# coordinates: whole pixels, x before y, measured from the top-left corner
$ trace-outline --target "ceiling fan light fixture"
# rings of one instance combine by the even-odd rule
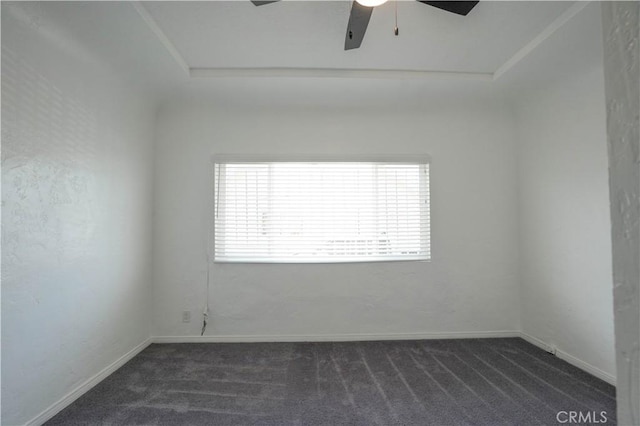
[[[387,0],[355,0],[361,5],[367,7],[374,7],[379,6],[387,2]]]

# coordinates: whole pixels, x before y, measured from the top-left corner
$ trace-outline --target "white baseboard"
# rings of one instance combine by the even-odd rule
[[[371,333],[337,334],[299,335],[222,335],[200,336],[157,336],[153,338],[153,343],[214,343],[285,342],[319,342],[342,341],[370,341],[393,340],[419,340],[442,339],[488,338],[520,337],[520,331],[478,331],[474,332],[423,332],[401,333]]]
[[[81,384],[77,387],[37,416],[26,423],[25,426],[39,426],[43,424],[95,386],[130,360],[147,347],[153,342],[153,338],[148,338],[98,373]]]
[[[552,346],[537,338],[523,332],[512,330],[498,331],[456,332],[424,332],[402,333],[371,333],[316,335],[224,335],[202,336],[157,336],[153,338],[153,343],[238,343],[261,342],[316,342],[339,341],[371,341],[394,340],[420,340],[443,339],[492,338],[520,337],[546,351],[551,351]],[[554,354],[559,358],[615,386],[616,382],[616,377],[562,350],[556,349]]]
[[[523,339],[536,346],[550,353],[555,348],[555,356],[567,362],[572,365],[585,371],[615,386],[616,386],[616,377],[566,352],[556,348],[540,339],[521,331],[520,335]]]
[[[309,342],[409,340],[456,339],[479,338],[497,338],[520,337],[536,346],[548,351],[553,347],[536,337],[523,332],[511,330],[501,331],[447,332],[379,333],[370,333],[319,335],[229,335],[207,336],[158,336],[147,339],[101,371],[83,383],[31,420],[27,422],[24,426],[39,426],[43,424],[99,383],[147,347],[152,343],[224,343],[275,342]],[[560,350],[556,350],[556,356],[585,371],[615,386],[616,377],[572,355]]]

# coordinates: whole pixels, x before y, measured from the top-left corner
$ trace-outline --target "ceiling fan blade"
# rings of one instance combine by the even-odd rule
[[[251,0],[252,3],[256,6],[260,6],[276,2],[280,0]]]
[[[476,6],[479,1],[432,1],[418,0],[419,2],[456,14],[465,16]]]
[[[373,9],[373,7],[362,6],[354,0],[352,4],[345,40],[345,50],[349,50],[359,48],[363,40]]]

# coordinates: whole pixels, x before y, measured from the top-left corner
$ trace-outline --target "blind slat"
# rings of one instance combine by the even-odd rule
[[[342,163],[215,163],[215,234],[214,256],[216,261],[227,262],[336,262],[402,260],[424,260],[430,258],[430,208],[428,164]]]

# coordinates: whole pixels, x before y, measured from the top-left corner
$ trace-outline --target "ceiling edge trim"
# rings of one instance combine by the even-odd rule
[[[586,7],[591,1],[578,0],[560,15],[540,33],[519,50],[493,73],[493,81],[497,80],[503,75],[513,68],[540,45],[550,37],[559,29]]]
[[[190,75],[190,70],[189,66],[178,50],[164,33],[157,23],[147,10],[144,7],[140,1],[132,1],[131,4],[149,28],[156,36],[161,43],[170,54],[186,75]]]
[[[190,68],[190,77],[195,79],[206,78],[330,78],[358,78],[381,79],[448,79],[482,81],[493,81],[493,73],[445,71],[377,69],[347,69],[325,68],[293,68],[281,67],[279,68]]]
[[[494,72],[470,72],[431,70],[356,69],[308,68],[278,67],[280,68],[194,68],[190,67],[178,50],[164,33],[155,20],[139,1],[131,1],[132,5],[139,15],[184,72],[188,76],[193,79],[208,78],[300,78],[358,78],[381,79],[452,79],[478,81],[496,81],[515,66],[564,25],[583,10],[593,0],[578,0],[535,37],[520,49]]]

